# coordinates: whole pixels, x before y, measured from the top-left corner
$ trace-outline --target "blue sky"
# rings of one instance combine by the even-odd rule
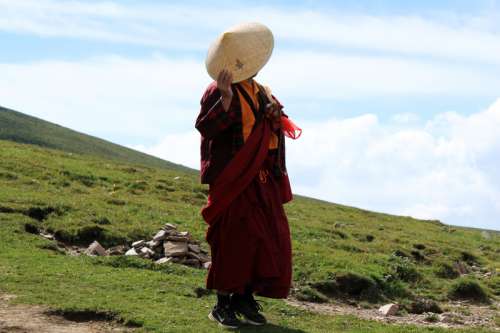
[[[290,115],[304,128],[304,137],[289,143],[289,167],[296,192],[337,202],[391,213],[439,219],[447,223],[500,229],[500,178],[494,167],[500,164],[500,137],[496,128],[500,119],[500,1],[263,1],[112,1],[0,0],[0,105],[8,107],[165,158],[194,167],[198,166],[198,134],[192,129],[203,90],[210,80],[204,69],[204,59],[209,43],[225,28],[243,21],[260,21],[274,31],[276,45],[273,57],[257,78],[264,84],[269,84]]]

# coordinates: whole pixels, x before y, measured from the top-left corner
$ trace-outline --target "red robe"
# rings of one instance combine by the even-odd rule
[[[207,232],[206,238],[211,248],[212,262],[207,278],[207,288],[221,291],[243,293],[246,287],[251,287],[258,295],[275,298],[287,298],[290,289],[292,273],[292,260],[290,233],[288,223],[283,204],[293,199],[287,175],[277,176],[271,171],[276,161],[276,150],[269,151],[269,143],[272,133],[270,121],[263,117],[255,126],[245,143],[217,176],[210,186],[208,204],[202,209],[202,215],[209,226]]]

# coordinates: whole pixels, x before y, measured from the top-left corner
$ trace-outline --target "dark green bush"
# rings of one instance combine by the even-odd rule
[[[418,314],[427,313],[437,313],[439,314],[443,312],[440,306],[434,301],[429,299],[419,298],[418,298],[411,303],[407,310],[410,313]]]
[[[461,260],[465,262],[470,265],[478,264],[478,260],[477,256],[469,252],[465,251],[461,252]]]
[[[460,275],[459,273],[453,266],[446,263],[440,263],[435,272],[436,276],[441,277],[439,278],[453,279],[459,277]]]
[[[409,258],[392,255],[389,260],[389,275],[392,275],[393,277],[405,282],[409,282],[413,283],[421,279],[421,274],[417,270],[414,264]]]
[[[468,278],[458,280],[455,284],[454,283],[451,287],[448,294],[450,299],[461,300],[467,300],[476,302],[490,304],[490,300],[488,295],[484,288],[475,280]]]

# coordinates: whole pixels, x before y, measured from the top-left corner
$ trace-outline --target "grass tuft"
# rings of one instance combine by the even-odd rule
[[[456,300],[466,300],[486,304],[490,304],[490,299],[487,293],[484,289],[482,285],[475,280],[468,278],[462,278],[452,285],[449,291],[449,298]]]

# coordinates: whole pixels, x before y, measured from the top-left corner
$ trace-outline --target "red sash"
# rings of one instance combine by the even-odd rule
[[[254,129],[242,147],[233,158],[226,166],[211,186],[207,204],[202,210],[201,213],[206,222],[210,225],[218,218],[231,203],[251,182],[259,172],[268,154],[270,137],[272,132],[268,121],[261,121]]]

